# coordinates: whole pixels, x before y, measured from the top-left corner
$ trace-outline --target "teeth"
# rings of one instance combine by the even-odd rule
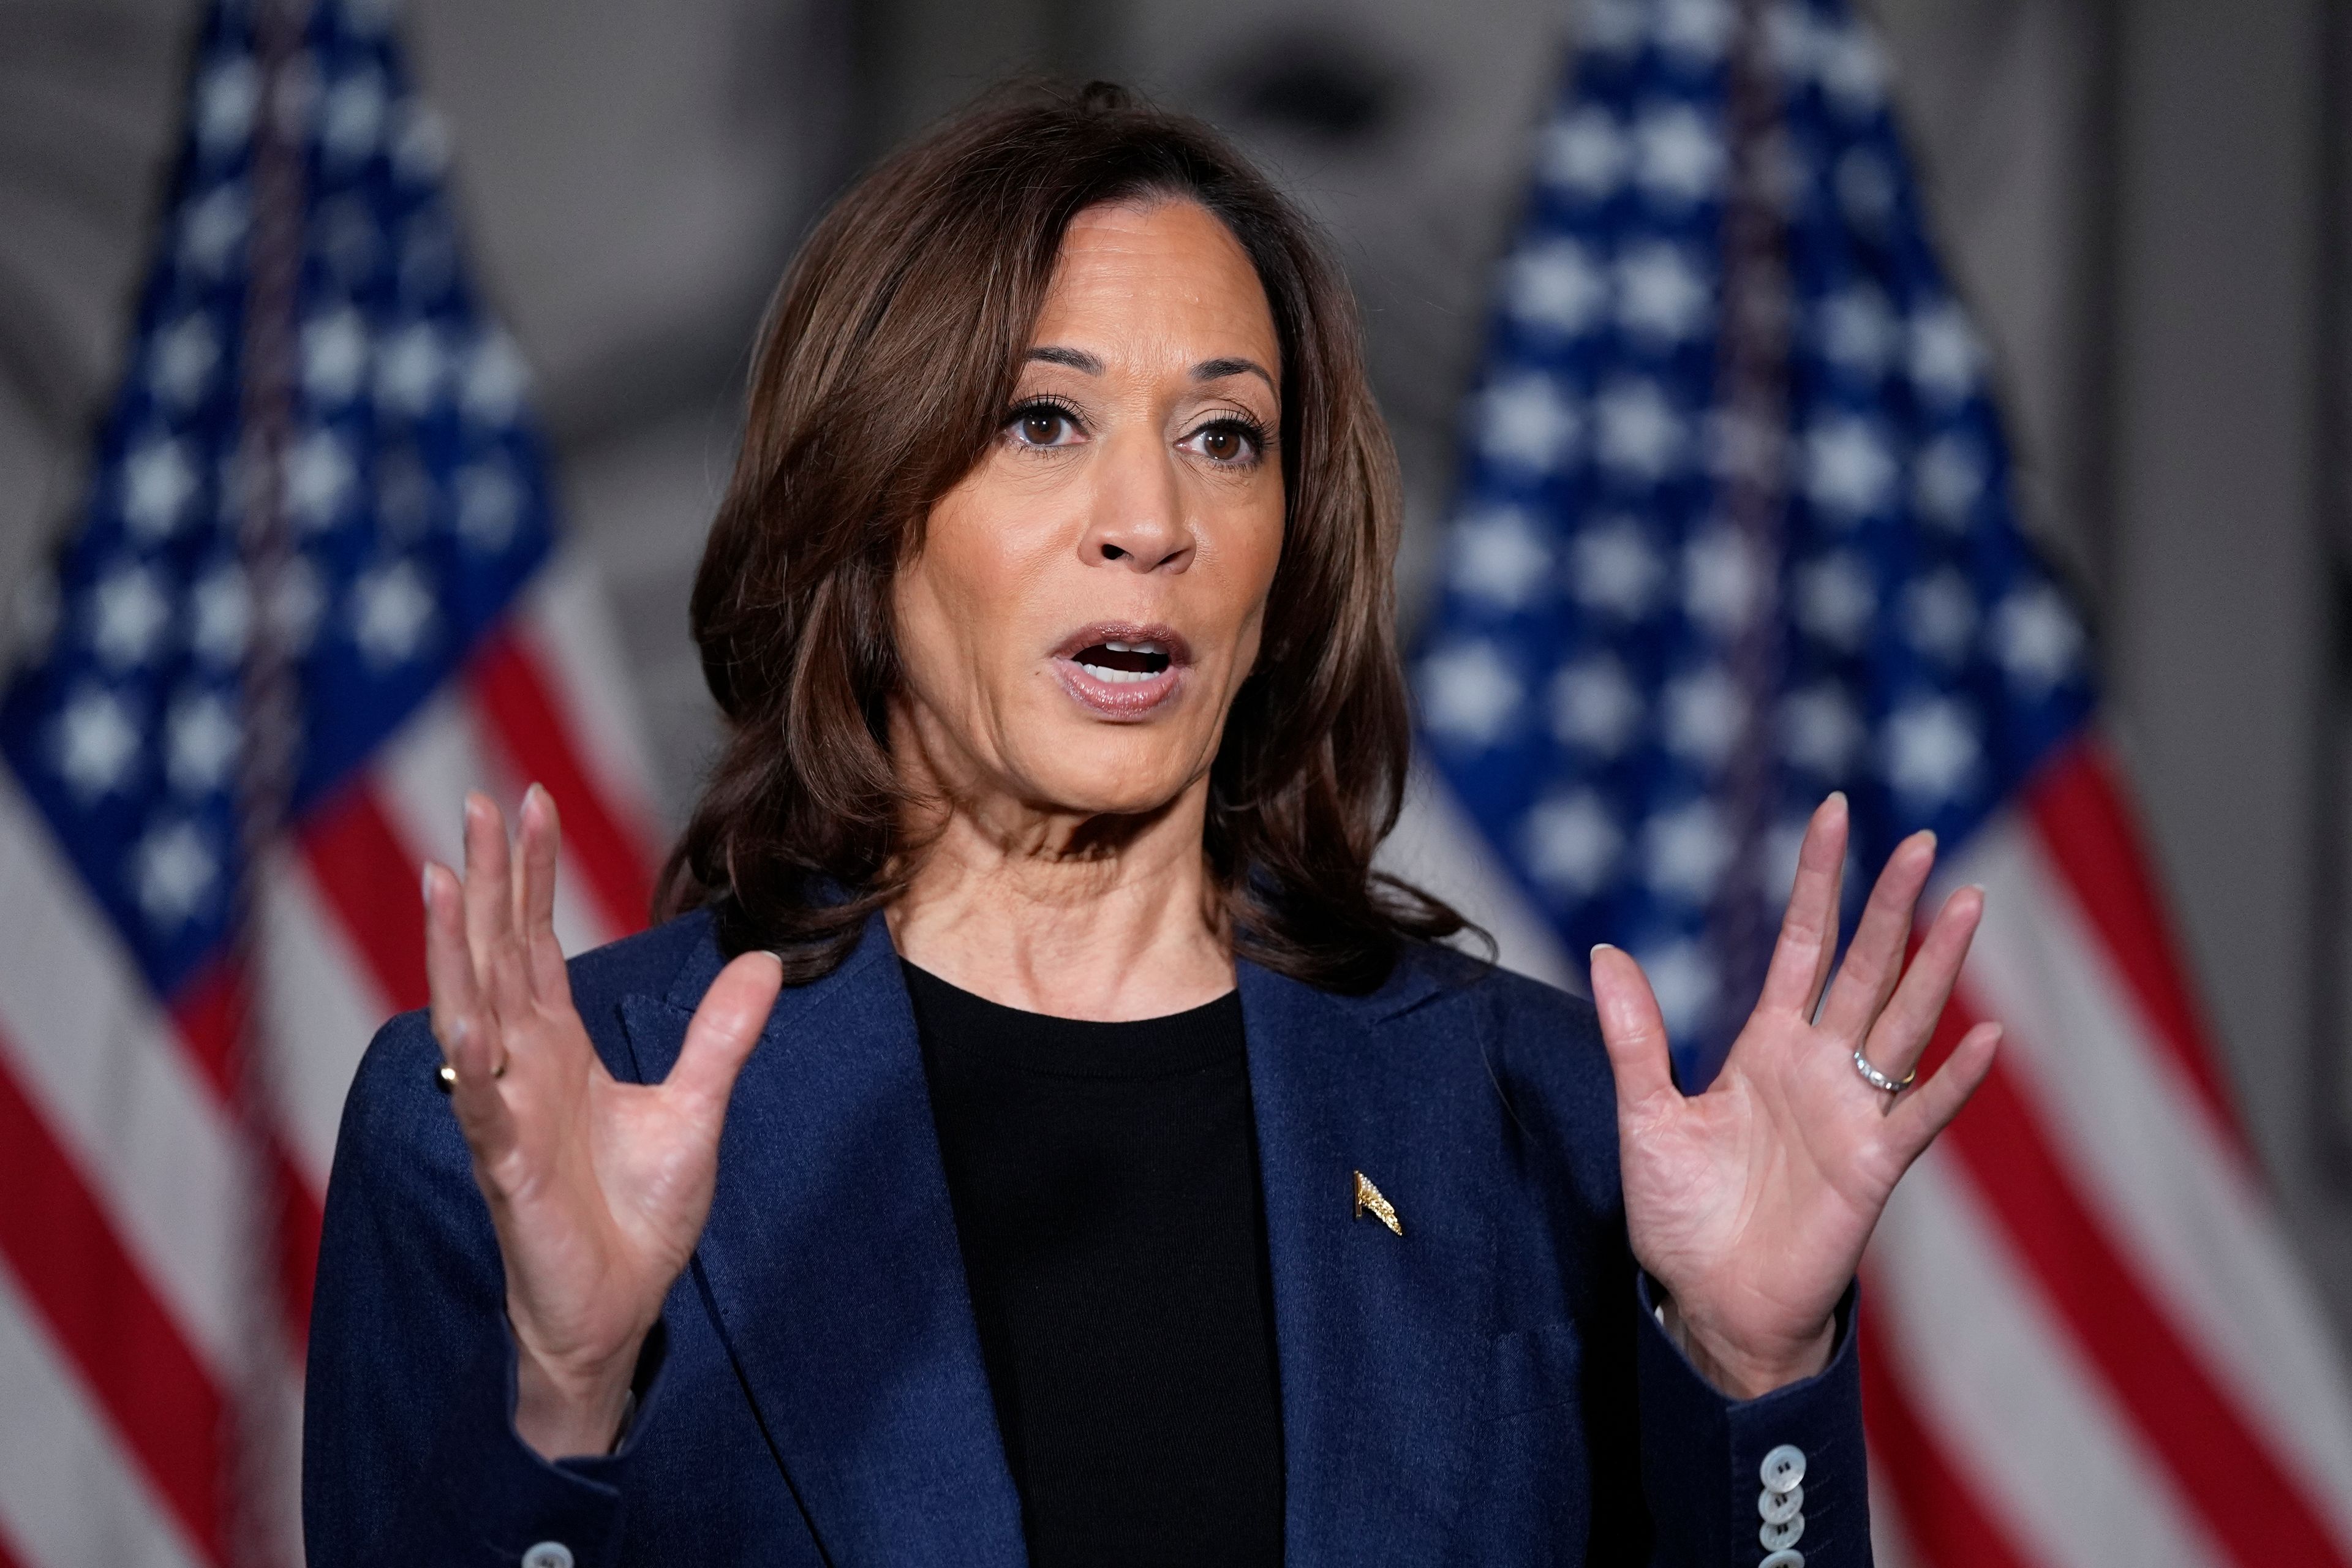
[[[1162,654],[1166,651],[1156,642],[1141,642],[1107,641],[1102,645],[1108,651]]]
[[[1154,679],[1154,673],[1136,670],[1123,670],[1090,664],[1082,664],[1081,668],[1095,679],[1109,683],[1129,683]],[[1105,645],[1114,651],[1129,651],[1118,648],[1118,645]]]

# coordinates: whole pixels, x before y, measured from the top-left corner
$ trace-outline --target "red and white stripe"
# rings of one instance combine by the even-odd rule
[[[2352,1568],[2352,1385],[2251,1159],[2105,749],[2093,739],[2070,746],[1938,873],[1940,889],[1978,882],[1988,889],[1986,918],[1926,1071],[1979,1018],[1999,1019],[2007,1031],[1997,1068],[1975,1102],[1906,1177],[1879,1227],[1865,1269],[1863,1351],[1879,1559],[1890,1568],[2104,1568],[2119,1563],[2203,1568]],[[1482,916],[1512,967],[1555,979],[1562,962],[1554,943],[1518,936],[1535,920],[1438,783],[1419,776],[1389,865]]]
[[[368,769],[304,821],[264,877],[258,950],[268,1113],[257,1132],[231,1082],[231,976],[215,969],[167,1003],[155,997],[11,774],[0,774],[0,1568],[182,1568],[256,1560],[230,1516],[231,1414],[253,1411],[253,1343],[294,1333],[268,1361],[281,1413],[295,1397],[318,1218],[344,1093],[367,1039],[389,1015],[424,1001],[418,871],[424,858],[457,858],[458,804],[466,788],[483,787],[510,806],[530,780],[551,789],[566,825],[558,931],[575,952],[642,927],[650,900],[653,832],[646,763],[599,594],[577,563],[558,562],[450,687],[407,723]],[[248,1500],[271,1560],[293,1563],[297,1479],[288,1462],[276,1498]],[[278,1215],[281,1279],[266,1279],[256,1224]]]
[[[2107,757],[2094,741],[2055,758],[2009,812],[1974,837],[1938,880],[1985,886],[1988,915],[1929,1065],[1977,1018],[1998,1018],[2007,1030],[2000,1062],[1977,1100],[1906,1180],[1874,1241],[1867,1279],[1872,1424],[1910,1557],[1923,1563],[2064,1565],[2151,1562],[2203,1565],[2352,1564],[2352,1404],[2342,1363],[2248,1155]]]

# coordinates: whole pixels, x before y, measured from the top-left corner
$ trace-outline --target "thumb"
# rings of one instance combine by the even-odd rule
[[[1621,1108],[1639,1103],[1662,1093],[1680,1099],[1672,1082],[1666,1029],[1651,985],[1638,963],[1627,952],[1606,943],[1594,947],[1590,956],[1591,983],[1603,1042],[1610,1058]]]
[[[699,1109],[715,1119],[722,1116],[737,1076],[759,1039],[782,985],[782,964],[773,953],[759,950],[738,956],[712,981],[689,1023],[681,1051],[663,1088],[698,1103]]]

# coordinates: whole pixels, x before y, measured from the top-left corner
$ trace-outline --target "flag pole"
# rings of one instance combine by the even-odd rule
[[[1709,910],[1708,933],[1718,958],[1717,1026],[1712,1037],[1728,1044],[1761,984],[1776,932],[1774,914],[1787,889],[1767,887],[1767,847],[1779,805],[1781,782],[1770,718],[1783,676],[1779,595],[1785,544],[1789,352],[1793,304],[1777,167],[1781,91],[1771,57],[1767,0],[1738,0],[1727,70],[1725,128],[1730,177],[1723,222],[1717,400],[1721,421],[1712,441],[1719,513],[1739,544],[1748,570],[1749,596],[1726,658],[1748,716],[1741,742],[1730,750],[1719,801],[1734,853]]]
[[[247,591],[247,637],[241,668],[243,721],[237,786],[238,871],[231,916],[234,1078],[249,1163],[250,1237],[246,1299],[253,1323],[229,1435],[226,1510],[236,1563],[277,1568],[298,1548],[265,1500],[281,1493],[288,1467],[299,1465],[299,1427],[284,1410],[285,1364],[304,1327],[285,1321],[286,1215],[270,1094],[263,911],[268,869],[288,816],[299,762],[301,695],[287,614],[296,564],[286,513],[286,460],[296,416],[301,275],[306,248],[306,142],[317,88],[306,48],[313,0],[253,0],[257,94],[253,125],[248,279],[243,326],[239,453],[236,465],[237,551]]]

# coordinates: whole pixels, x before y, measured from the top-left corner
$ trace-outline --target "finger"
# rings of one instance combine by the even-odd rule
[[[465,899],[468,945],[479,990],[494,1015],[519,1023],[530,1015],[528,977],[514,928],[513,870],[503,817],[496,805],[479,792],[468,792],[464,807],[466,855]]]
[[[520,869],[517,922],[526,952],[528,973],[533,994],[543,1006],[566,1007],[570,1003],[568,982],[560,942],[552,925],[560,847],[560,819],[552,798],[544,788],[534,783],[526,792],[520,812],[517,856]]]
[[[474,968],[467,947],[462,891],[455,873],[429,861],[424,868],[422,891],[425,908],[426,960],[431,1026],[446,1059],[454,1066],[468,1034],[478,1038],[485,1031],[478,1027],[482,1007]]]
[[[447,1097],[478,1171],[491,1170],[511,1153],[520,1141],[520,1127],[499,1081],[493,1079],[486,1068],[474,1075],[460,1068],[458,1080]],[[499,1190],[486,1179],[479,1183],[486,1195],[497,1202]]]
[[[1934,865],[1937,840],[1931,831],[1913,835],[1897,847],[1879,877],[1822,1009],[1820,1025],[1839,1039],[1860,1043],[1893,993],[1902,973],[1904,957],[1913,928],[1916,903]]]
[[[1946,1006],[1983,913],[1983,890],[1970,885],[1955,892],[1938,913],[1890,1002],[1868,1032],[1864,1053],[1877,1069],[1898,1080],[1906,1076],[1921,1058]]]
[[[773,953],[755,951],[737,957],[712,981],[688,1026],[681,1051],[664,1085],[664,1091],[683,1098],[699,1115],[714,1122],[722,1117],[736,1078],[761,1035],[782,983],[782,964]]]
[[[1672,1079],[1667,1034],[1654,994],[1639,963],[1629,954],[1607,943],[1594,947],[1590,957],[1591,982],[1604,1047],[1610,1058],[1620,1110],[1636,1106],[1664,1095],[1681,1100]]]
[[[466,946],[463,890],[454,872],[429,862],[424,871],[423,890],[426,909],[427,965],[433,1030],[457,1081],[450,1089],[451,1103],[477,1160],[488,1163],[512,1147],[515,1125],[497,1083],[499,1032],[481,1006],[472,961]]]
[[[1837,946],[1839,900],[1849,826],[1847,800],[1841,791],[1827,797],[1811,816],[1800,851],[1798,867],[1782,926],[1770,961],[1757,1010],[1790,1012],[1810,1019]]]
[[[1989,1075],[2003,1032],[1999,1023],[1985,1023],[1971,1028],[1936,1073],[1895,1102],[1888,1115],[1888,1131],[1901,1153],[1906,1169],[1957,1116]]]

